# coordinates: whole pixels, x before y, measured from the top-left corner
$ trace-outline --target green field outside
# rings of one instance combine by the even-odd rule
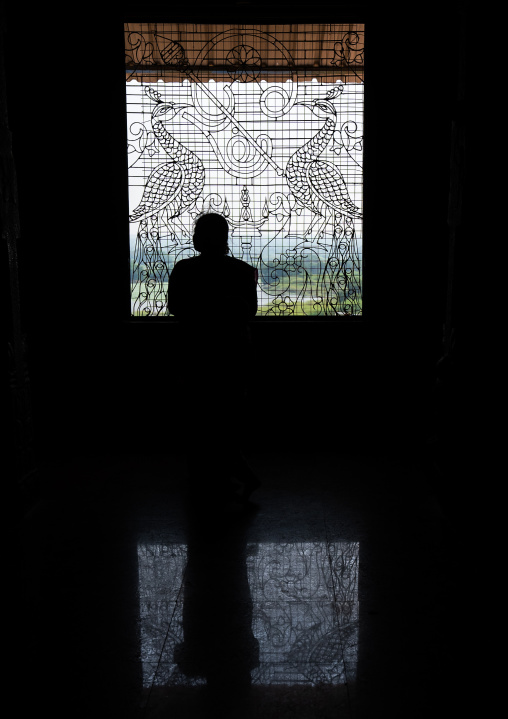
[[[298,294],[303,289],[304,285],[303,281],[293,283],[289,292],[282,291],[280,295],[263,298],[258,298],[258,317],[266,315],[273,316],[325,316],[324,306],[314,308],[315,300],[311,297],[298,298]],[[132,316],[145,316],[145,312],[134,309],[140,290],[139,286],[131,285],[131,298]],[[353,297],[353,313],[360,316],[362,309],[362,297]],[[167,283],[162,282],[159,290],[164,297],[167,290]],[[311,275],[309,285],[316,286],[319,278]],[[338,316],[346,312],[337,311]],[[326,314],[333,315],[331,310]],[[164,311],[163,316],[167,316]]]

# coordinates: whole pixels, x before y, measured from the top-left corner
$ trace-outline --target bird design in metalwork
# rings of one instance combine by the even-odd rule
[[[171,102],[163,104],[160,94],[149,87],[146,92],[156,105],[152,113],[151,123],[154,134],[160,145],[168,156],[169,160],[157,166],[150,174],[146,182],[141,201],[129,218],[131,222],[136,222],[156,215],[164,209],[170,219],[177,217],[186,209],[193,205],[203,190],[205,179],[205,172],[203,164],[199,157],[172,136],[165,127],[163,119],[173,119],[179,111],[189,105],[177,105]]]
[[[315,99],[308,102],[296,103],[310,109],[317,117],[326,118],[323,126],[310,140],[292,155],[286,165],[285,174],[289,187],[299,206],[309,209],[316,214],[306,232],[307,235],[315,223],[326,215],[327,209],[353,219],[362,217],[360,210],[351,200],[343,177],[339,169],[332,163],[322,158],[322,154],[333,138],[337,120],[337,113],[331,101],[327,99]]]

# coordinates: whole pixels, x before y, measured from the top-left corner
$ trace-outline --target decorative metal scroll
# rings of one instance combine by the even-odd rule
[[[360,315],[362,311],[362,155],[363,92],[358,68],[363,65],[363,41],[356,30],[327,35],[328,46],[318,67],[296,65],[288,47],[280,41],[276,32],[234,26],[207,38],[203,35],[201,48],[192,47],[193,63],[189,62],[185,42],[172,26],[160,25],[147,36],[126,31],[128,138],[130,199],[132,315],[167,316],[166,293],[168,277],[176,261],[195,254],[192,244],[193,222],[198,215],[209,210],[224,215],[230,224],[230,254],[258,267],[258,316],[325,316]],[[337,66],[348,67],[354,82],[337,79]],[[299,55],[306,42],[305,35],[297,38]]]

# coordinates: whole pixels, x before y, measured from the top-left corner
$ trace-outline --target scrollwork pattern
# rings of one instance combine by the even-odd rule
[[[252,683],[266,685],[340,685],[354,678],[357,655],[359,617],[358,588],[359,542],[316,542],[262,542],[248,545],[245,555],[246,570],[252,603],[251,623],[244,633],[246,637],[252,634],[259,649],[259,661],[255,662],[251,671]],[[184,673],[178,666],[178,655],[185,645],[183,619],[184,615],[182,582],[188,568],[188,553],[185,544],[162,544],[142,543],[138,547],[141,649],[145,685],[191,685],[203,683],[204,679],[199,671]],[[194,602],[202,600],[206,607],[207,598],[195,595],[196,584],[191,582],[190,598]],[[220,639],[221,632],[227,635],[229,627],[217,626],[216,632]]]
[[[255,265],[259,274],[259,315],[282,317],[360,315],[362,311],[362,84],[327,83],[325,73],[320,77],[302,77],[288,50],[275,36],[256,28],[228,29],[205,42],[194,65],[188,62],[186,44],[163,27],[155,29],[156,46],[139,32],[126,34],[126,55],[130,67],[149,66],[158,51],[163,66],[180,74],[181,82],[128,83],[129,111],[129,146],[132,313],[139,316],[167,316],[165,297],[168,275],[183,251],[192,254],[192,227],[195,217],[206,209],[221,212],[230,222],[230,253]],[[363,46],[357,33],[345,33],[334,42],[328,66],[341,62],[354,67],[363,61]],[[266,45],[276,64],[292,73],[281,82],[266,82]],[[204,66],[209,74],[214,63],[222,68],[219,82],[200,78]]]

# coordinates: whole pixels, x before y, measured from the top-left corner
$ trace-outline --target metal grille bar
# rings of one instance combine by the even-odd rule
[[[175,261],[193,255],[192,228],[195,217],[205,211],[220,212],[229,221],[231,254],[259,268],[259,314],[270,316],[340,316],[361,314],[363,99],[363,27],[338,25],[260,26],[125,25],[130,202],[132,315],[167,316],[165,296],[167,280]]]

